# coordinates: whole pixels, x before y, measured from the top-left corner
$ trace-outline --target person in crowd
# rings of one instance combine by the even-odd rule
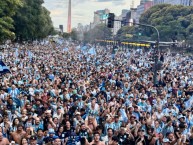
[[[28,140],[26,138],[22,138],[21,143],[21,145],[28,145]]]
[[[21,142],[22,138],[26,135],[26,131],[25,133],[24,128],[22,124],[18,124],[17,129],[17,130],[11,133],[11,139],[14,141],[16,142],[14,143],[21,144]]]
[[[89,144],[92,145],[96,145],[94,144],[99,145],[104,145],[106,144],[102,141],[100,141],[100,133],[99,132],[95,132],[94,135],[93,141]]]
[[[48,43],[33,43],[17,44],[18,54],[16,56],[16,50],[11,44],[7,50],[1,53],[3,57],[2,61],[7,65],[11,72],[1,76],[0,81],[0,144],[6,144],[9,142],[15,144],[51,144],[56,145],[60,144],[69,145],[132,145],[192,144],[193,140],[193,118],[192,114],[193,110],[193,64],[192,66],[193,57],[188,55],[175,53],[165,50],[157,55],[162,64],[157,72],[156,83],[154,76],[154,64],[151,60],[154,53],[154,49],[141,48],[137,50],[119,46],[112,56],[112,49],[111,45],[104,46],[88,44],[85,47],[82,43],[63,40],[61,44],[44,40]]]
[[[53,141],[53,145],[61,145],[61,143],[62,143],[60,138],[57,136],[56,136]]]
[[[9,140],[7,138],[3,137],[3,135],[1,131],[0,134],[0,144],[3,145],[9,145]]]
[[[29,140],[29,145],[37,145],[37,140],[36,136],[31,136]]]

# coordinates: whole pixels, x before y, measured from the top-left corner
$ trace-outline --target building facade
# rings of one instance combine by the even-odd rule
[[[193,0],[154,0],[154,5],[166,3],[167,4],[178,5],[191,6],[193,4],[192,1]]]
[[[122,17],[120,16],[115,16],[115,18],[116,20],[120,20],[121,21],[114,21],[114,28],[112,29],[113,35],[116,35],[118,31],[121,27],[121,25]]]
[[[101,23],[105,23],[105,21],[108,17],[108,14],[111,12],[107,9],[103,9],[105,10],[98,10],[94,12],[94,19],[93,24],[96,25]]]
[[[134,19],[135,20],[137,16],[137,8],[132,8],[130,11],[131,15],[130,13],[130,19]]]
[[[135,21],[138,22],[139,22],[139,19],[141,15],[142,14],[147,10],[153,6],[153,1],[151,0],[141,0],[140,6],[139,4],[136,11],[136,17]]]
[[[124,9],[123,8],[121,15],[121,17],[125,17],[126,15],[129,11],[130,10]]]
[[[131,4],[130,9],[134,8],[138,8],[136,7],[140,4],[140,0],[132,0]]]

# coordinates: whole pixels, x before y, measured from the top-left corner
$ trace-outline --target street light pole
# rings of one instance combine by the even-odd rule
[[[157,40],[156,45],[154,49],[154,54],[155,62],[153,72],[154,70],[153,81],[154,85],[158,84],[157,83],[157,73],[158,67],[157,69],[158,61],[158,53],[159,47],[160,35],[158,29],[154,26],[146,24],[137,23],[133,22],[135,23],[131,22],[126,22],[126,23],[142,26],[152,28],[156,31],[157,35]]]
[[[151,28],[155,30],[157,34],[157,40],[155,48],[156,47],[155,49],[154,47],[154,55],[155,61],[154,68],[153,72],[154,70],[153,81],[154,85],[158,84],[157,83],[157,77],[158,63],[158,55],[159,45],[160,37],[158,29],[154,26],[148,24],[144,24],[132,22],[126,22],[124,21],[125,24],[132,24],[142,26]],[[124,22],[120,20],[115,20],[113,17],[113,21],[115,21]],[[110,23],[112,21],[110,18]]]
[[[157,40],[156,45],[154,49],[154,56],[155,60],[154,69],[153,82],[155,86],[157,83],[157,72],[158,58],[159,45],[160,37],[158,29],[154,26],[145,24],[135,23],[134,24],[141,26],[149,27],[154,29],[156,31],[157,35]]]

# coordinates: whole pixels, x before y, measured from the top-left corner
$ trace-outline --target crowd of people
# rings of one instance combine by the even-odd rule
[[[177,54],[174,56],[168,51],[159,54],[159,59],[163,64],[157,75],[157,83],[153,84],[153,64],[152,60],[153,50],[148,48],[140,50],[130,49],[120,47],[113,55],[111,46],[94,46],[95,53],[89,53],[90,45],[84,47],[70,42],[66,42],[60,46],[53,43],[30,45],[19,45],[17,49],[10,45],[9,50],[4,50],[1,54],[1,58],[10,69],[11,74],[5,74],[1,76],[0,82],[0,145],[86,145],[193,145],[193,118],[192,114],[193,94],[193,58],[182,54]]]

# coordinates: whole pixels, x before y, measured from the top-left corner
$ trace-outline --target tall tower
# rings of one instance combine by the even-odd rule
[[[134,0],[132,0],[130,7],[130,8],[134,8],[135,7],[135,3]]]
[[[68,11],[68,17],[67,28],[67,32],[70,33],[71,33],[71,0],[69,0]]]

